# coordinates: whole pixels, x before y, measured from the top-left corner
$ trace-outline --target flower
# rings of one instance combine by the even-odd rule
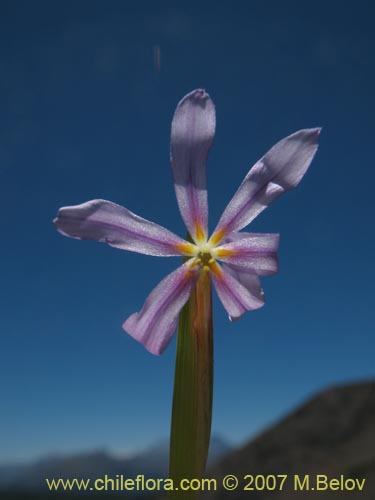
[[[83,240],[96,240],[121,249],[156,256],[183,256],[187,258],[185,262],[160,282],[147,298],[140,312],[131,315],[123,324],[124,330],[141,343],[153,354],[161,354],[169,344],[176,330],[179,314],[188,299],[200,273],[210,273],[218,295],[231,320],[238,319],[244,312],[260,308],[264,303],[264,296],[258,276],[275,274],[278,269],[277,254],[279,235],[239,232],[280,195],[298,185],[310,165],[318,146],[319,128],[300,130],[278,142],[252,167],[224,211],[212,235],[208,238],[208,207],[206,185],[206,159],[214,137],[216,120],[214,103],[203,89],[198,89],[185,96],[178,105],[173,118],[171,132],[171,163],[177,200],[182,217],[193,242],[184,240],[163,227],[142,218],[123,207],[109,201],[97,199],[76,206],[64,207],[60,209],[54,223],[59,232],[70,237]]]

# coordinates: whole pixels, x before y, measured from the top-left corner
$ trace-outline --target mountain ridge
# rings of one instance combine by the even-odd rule
[[[344,497],[356,499],[360,493],[361,500],[373,500],[375,496],[375,380],[369,380],[332,386],[314,395],[280,420],[274,425],[267,428],[252,439],[220,460],[216,466],[210,470],[207,476],[217,478],[219,485],[226,474],[233,474],[241,478],[249,474],[269,475],[286,474],[293,477],[297,474],[306,475],[326,474],[333,477],[341,474],[356,475],[367,474],[366,490],[362,492],[342,493]],[[217,500],[249,498],[245,493],[251,493],[252,500],[272,498],[274,500],[289,498],[293,493],[293,499],[304,498],[314,492],[284,490],[280,492],[276,491],[227,491],[220,486],[217,491],[204,496]],[[335,492],[321,492],[314,494],[321,500],[331,497]]]
[[[169,439],[164,439],[145,449],[123,458],[116,456],[105,450],[95,450],[67,455],[49,455],[28,463],[5,465],[0,466],[0,490],[12,490],[31,491],[46,490],[45,478],[70,478],[101,477],[107,474],[110,478],[123,473],[128,479],[142,474],[146,477],[160,478],[167,477],[168,473],[169,453]],[[210,445],[209,462],[211,466],[219,457],[231,450],[231,445],[220,436],[214,434]]]

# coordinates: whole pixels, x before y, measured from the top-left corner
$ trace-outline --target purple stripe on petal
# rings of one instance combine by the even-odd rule
[[[218,295],[224,307],[228,313],[231,321],[238,319],[241,315],[250,310],[258,309],[264,305],[264,301],[263,297],[259,297],[259,293],[252,294],[253,290],[248,289],[246,286],[239,281],[233,272],[229,272],[225,265],[222,267],[217,264],[218,270],[220,272],[212,272],[211,275],[213,281]]]
[[[190,294],[198,276],[198,272],[196,268],[192,266],[192,260],[189,260],[161,281],[146,299],[145,303],[140,312],[132,315],[124,322],[123,327],[125,331],[135,339],[141,343],[153,354],[160,355],[166,348],[170,342],[177,328],[178,316],[182,308],[189,298]]]
[[[145,254],[159,256],[176,256],[184,253],[178,248],[188,248],[190,244],[166,229],[154,223],[140,217],[123,207],[105,200],[92,200],[77,206],[65,207],[60,209],[54,223],[59,232],[70,237],[83,240],[94,240],[107,243],[113,247]]]
[[[259,277],[248,269],[245,269],[241,271],[227,264],[223,264],[222,267],[226,271],[239,281],[250,293],[260,301],[265,302],[264,293],[263,289],[261,285]]]
[[[246,244],[250,242],[259,249],[263,249],[271,251],[277,251],[279,246],[280,235],[277,233],[253,233],[242,231],[244,232],[236,232],[232,233],[226,237],[223,243],[227,244],[232,243],[242,243]]]
[[[317,150],[320,131],[320,128],[301,130],[283,139],[270,149],[252,168],[246,176],[236,193],[225,209],[214,233],[221,235],[242,229],[247,225],[273,201],[285,192],[297,186],[306,172]]]
[[[277,253],[279,241],[279,234],[236,233],[227,238],[231,241],[216,248],[215,251],[217,258],[222,261],[238,268],[245,268],[259,275],[272,275],[278,272],[278,262]]]
[[[190,234],[195,241],[200,240],[207,236],[208,224],[208,206],[206,186],[206,163],[208,152],[212,144],[215,132],[215,125],[216,121],[214,104],[207,93],[203,89],[198,89],[185,96],[178,105],[173,118],[171,132],[171,163],[177,200],[182,217]]]

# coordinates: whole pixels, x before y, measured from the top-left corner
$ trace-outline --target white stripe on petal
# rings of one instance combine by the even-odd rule
[[[141,343],[153,354],[160,355],[166,348],[170,342],[176,330],[178,321],[178,316],[182,308],[188,300],[194,285],[198,276],[198,271],[192,264],[192,258],[162,280],[150,294],[147,298],[140,312],[132,315],[124,322],[123,327],[125,331],[135,339]]]
[[[223,264],[222,268],[224,269],[235,278],[255,297],[264,303],[265,299],[264,292],[260,282],[259,276],[248,270],[249,269],[240,270],[227,264]]]
[[[244,268],[259,275],[272,275],[278,272],[278,263],[277,252],[279,241],[279,234],[253,233],[235,233],[228,238],[229,242],[215,248],[215,256],[223,262],[230,264],[239,268]]]
[[[198,89],[185,96],[178,105],[173,118],[171,132],[171,163],[177,200],[182,217],[191,236],[197,242],[207,237],[208,225],[208,206],[206,186],[206,162],[208,153],[214,138],[216,121],[214,104],[207,93],[203,89]]]
[[[252,168],[246,176],[235,194],[224,211],[212,237],[213,242],[220,241],[225,235],[231,232],[238,231],[246,226],[272,202],[285,192],[297,186],[306,172],[317,150],[320,128],[301,130],[283,139],[270,149]]]
[[[218,295],[224,307],[228,313],[231,321],[236,320],[243,314],[248,311],[258,309],[264,305],[263,297],[260,297],[257,290],[248,289],[245,285],[240,282],[234,274],[227,269],[216,264],[216,271],[211,273],[212,278]]]
[[[60,209],[54,223],[58,230],[64,235],[83,240],[94,240],[106,243],[114,247],[149,255],[160,256],[170,256],[185,255],[187,251],[192,245],[161,226],[138,216],[120,205],[104,200],[91,200],[78,206],[64,207]]]

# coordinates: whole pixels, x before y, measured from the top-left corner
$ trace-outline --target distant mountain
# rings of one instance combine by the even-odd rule
[[[169,451],[169,440],[165,440],[133,456],[121,459],[114,456],[104,451],[97,451],[60,457],[56,456],[51,456],[29,464],[0,466],[0,490],[7,491],[15,490],[20,491],[46,491],[45,478],[93,478],[102,477],[106,474],[113,478],[118,474],[130,478],[142,474],[150,478],[158,478],[167,477],[168,473]],[[222,438],[214,435],[211,441],[209,457],[209,462],[211,466],[220,458],[231,450],[231,446]]]
[[[217,436],[212,439],[208,477],[217,479],[218,489],[214,492],[202,494],[202,499],[206,500],[335,500],[343,498],[347,500],[375,500],[375,380],[365,382],[330,388],[320,393],[239,449],[231,450],[229,445]],[[130,458],[118,459],[105,452],[84,453],[68,457],[50,457],[29,465],[0,467],[0,490],[12,490],[35,491],[37,496],[24,493],[13,496],[9,493],[0,496],[0,500],[42,500],[45,490],[44,477],[100,477],[106,474],[113,477],[120,473],[132,478],[139,473],[149,477],[166,477],[168,468],[168,441],[162,442]],[[314,479],[317,474],[333,479],[341,477],[366,480],[362,491],[293,491],[294,475],[298,475],[302,483],[306,474],[310,474],[310,486],[315,487]],[[244,486],[251,481],[245,475],[288,475],[283,491],[243,491]],[[229,474],[237,475],[240,486],[233,491],[225,491],[221,485],[223,477]]]
[[[168,473],[169,457],[169,440],[165,439],[159,443],[143,452],[138,454],[131,458],[131,465],[136,475],[141,473],[153,477],[167,477]],[[208,467],[212,466],[221,458],[231,451],[232,449],[228,442],[218,435],[213,435],[211,439],[208,461]]]
[[[375,500],[375,380],[331,388],[319,394],[284,418],[276,425],[267,430],[241,448],[230,453],[217,464],[206,476],[218,478],[219,485],[225,475],[234,474],[239,478],[240,486],[234,491],[226,491],[222,486],[212,494],[204,494],[203,498],[215,500],[237,500],[244,499],[259,500],[309,499],[323,500],[332,499]],[[366,479],[363,491],[356,490],[344,492],[324,490],[316,491],[316,474],[327,475],[330,479],[339,477]],[[288,474],[283,491],[243,491],[243,486],[249,483],[251,478],[243,479],[247,474],[258,475]],[[315,491],[294,491],[294,477],[295,473],[303,479],[306,474],[310,474],[310,485]]]

